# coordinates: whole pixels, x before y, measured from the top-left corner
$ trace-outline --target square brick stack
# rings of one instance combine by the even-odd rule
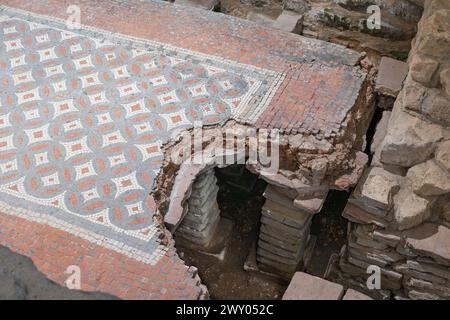
[[[186,214],[176,233],[177,239],[205,247],[210,243],[214,235],[220,220],[220,213],[217,201],[217,193],[219,189],[216,183],[217,181],[213,169],[208,169],[197,177],[192,186],[192,190],[187,204],[185,208]]]
[[[320,211],[321,205],[318,209],[310,210],[305,207],[301,208],[295,205],[296,199],[298,193],[294,190],[269,185],[264,193],[264,197],[267,199],[262,209],[261,225],[257,250],[257,261],[261,270],[275,273],[285,277],[291,277],[298,268],[302,265],[310,236],[310,228],[312,217],[316,212]]]

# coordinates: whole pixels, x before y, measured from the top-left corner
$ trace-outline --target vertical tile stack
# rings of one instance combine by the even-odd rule
[[[298,198],[298,192],[295,190],[269,185],[264,192],[264,196],[266,200],[265,204],[262,209],[261,224],[257,248],[257,261],[261,270],[274,273],[290,278],[301,265],[303,260],[310,236],[310,226],[312,217],[316,212],[320,211],[323,201],[316,208],[312,209],[308,204],[303,206],[303,200]],[[325,199],[326,194],[321,198]],[[306,199],[307,202],[312,199]]]
[[[220,220],[220,213],[217,201],[217,194],[220,187],[216,184],[217,180],[214,173],[214,169],[208,169],[197,177],[193,183],[191,193],[185,209],[187,212],[176,233],[177,240],[179,240],[203,247],[207,247],[210,243],[214,235]]]

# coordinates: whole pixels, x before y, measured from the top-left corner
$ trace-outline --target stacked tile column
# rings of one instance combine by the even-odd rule
[[[304,261],[305,253],[310,237],[310,226],[313,215],[321,209],[326,193],[319,198],[312,198],[305,195],[304,199],[299,198],[299,194],[295,190],[269,185],[264,193],[266,200],[265,204],[262,209],[261,224],[257,248],[257,260],[259,268],[263,271],[271,272],[289,278],[300,268],[304,266]],[[310,205],[312,199],[319,200],[313,209]]]
[[[217,193],[219,189],[216,183],[217,181],[213,169],[210,169],[200,174],[195,180],[192,186],[192,190],[188,201],[185,208],[187,212],[176,233],[178,239],[198,246],[207,247],[210,243],[214,235],[220,220],[220,213],[217,201]]]

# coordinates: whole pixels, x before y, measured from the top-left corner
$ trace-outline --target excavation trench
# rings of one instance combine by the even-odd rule
[[[274,187],[246,169],[244,165],[234,165],[220,169],[210,169],[209,173],[200,174],[194,182],[188,203],[193,204],[175,233],[175,242],[178,253],[187,265],[196,267],[203,282],[207,286],[211,299],[280,299],[286,289],[293,271],[284,269],[285,265],[273,267],[268,259],[279,255],[282,261],[288,257],[282,241],[277,241],[288,235],[276,228],[285,228],[280,223],[271,229],[273,238],[267,238],[267,223],[268,205],[271,200],[267,200],[269,190]],[[305,238],[300,237],[298,247],[301,252],[301,257],[295,269],[305,271],[323,278],[331,254],[338,253],[345,241],[347,222],[341,215],[348,196],[347,192],[329,191],[324,201],[323,208],[317,213],[311,216],[311,221],[304,224],[309,229]],[[195,185],[203,186],[205,191],[201,194],[207,198],[212,198],[212,206],[206,198],[200,208],[214,208],[216,200],[218,212],[206,219],[196,220],[199,225],[195,226],[189,212],[195,211],[200,188]],[[209,236],[208,226],[216,224],[213,236]],[[209,195],[217,191],[217,198]],[[208,209],[209,213],[217,209]],[[288,231],[293,229],[286,227]]]

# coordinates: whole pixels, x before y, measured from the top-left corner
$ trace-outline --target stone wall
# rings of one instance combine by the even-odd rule
[[[374,153],[371,165],[367,170],[354,191],[343,215],[351,221],[348,243],[342,250],[329,277],[365,292],[376,298],[387,299],[450,299],[450,80],[450,2],[443,0],[426,0],[424,13],[408,60],[409,73],[395,102],[392,113],[386,110],[378,127],[372,147]],[[368,290],[366,283],[368,277],[367,268],[370,264],[379,266],[381,271],[381,290]]]

